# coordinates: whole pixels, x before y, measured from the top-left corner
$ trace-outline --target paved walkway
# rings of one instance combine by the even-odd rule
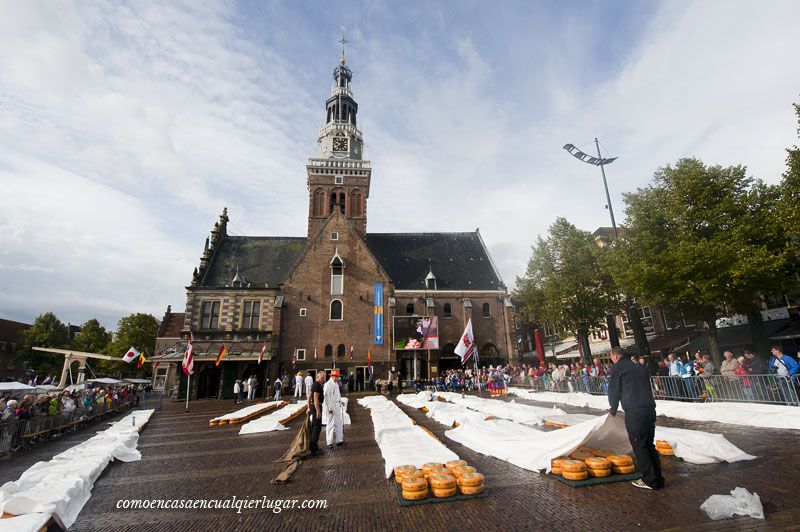
[[[285,431],[239,437],[238,426],[208,427],[209,418],[234,410],[229,401],[204,400],[192,403],[188,415],[180,403],[168,404],[152,418],[140,437],[141,462],[111,464],[101,476],[72,530],[81,531],[167,530],[172,531],[215,530],[356,530],[529,529],[593,530],[650,529],[754,529],[783,528],[800,523],[800,466],[797,459],[797,431],[752,429],[712,423],[698,424],[659,417],[660,424],[722,433],[742,450],[762,457],[752,462],[701,466],[670,460],[663,464],[669,487],[659,492],[639,490],[624,482],[576,490],[546,477],[476,453],[444,437],[444,427],[409,408],[400,405],[419,424],[433,431],[450,449],[486,475],[487,499],[401,508],[396,502],[393,483],[383,478],[383,461],[373,437],[372,423],[367,411],[352,401],[349,409],[353,424],[345,429],[347,446],[326,451],[325,455],[304,461],[290,483],[283,485],[268,484],[282,467],[274,462],[287,448],[296,433],[297,421]],[[240,498],[299,499],[328,499],[327,510],[286,510],[277,514],[265,509],[223,510],[117,510],[117,501],[124,499],[229,498],[234,495]],[[759,493],[765,506],[767,522],[745,518],[714,523],[698,508],[709,494],[728,492],[738,485]],[[0,482],[16,479],[27,466],[81,440],[71,438],[38,447],[25,454],[0,462]],[[567,407],[568,412],[590,412]]]

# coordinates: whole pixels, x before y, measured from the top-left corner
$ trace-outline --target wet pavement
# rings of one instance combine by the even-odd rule
[[[272,486],[269,482],[283,467],[273,461],[285,452],[295,435],[299,422],[293,422],[286,431],[238,436],[239,425],[208,427],[209,418],[236,410],[229,401],[204,400],[192,403],[188,415],[182,403],[170,403],[155,414],[140,437],[141,462],[113,462],[96,482],[92,495],[72,528],[77,531],[166,530],[367,530],[559,529],[564,530],[693,529],[800,529],[800,505],[797,431],[739,427],[725,424],[687,422],[659,416],[658,424],[723,433],[732,443],[760,459],[732,464],[694,465],[670,459],[663,462],[668,488],[658,492],[637,489],[626,482],[574,489],[555,480],[476,453],[444,437],[445,427],[425,417],[424,413],[399,405],[422,426],[429,429],[460,457],[486,475],[488,498],[408,507],[399,507],[393,482],[383,477],[383,463],[367,410],[351,401],[349,409],[353,424],[345,428],[346,444],[303,462],[288,484]],[[269,509],[191,509],[118,509],[118,503],[127,499],[230,499],[234,494],[237,498],[268,499],[327,499],[327,509],[289,509],[276,513]],[[726,494],[738,485],[760,494],[768,520],[745,518],[712,522],[698,507],[710,494]],[[93,430],[48,443],[0,461],[0,483],[17,478],[27,467],[93,435]],[[570,413],[598,411],[559,406]]]

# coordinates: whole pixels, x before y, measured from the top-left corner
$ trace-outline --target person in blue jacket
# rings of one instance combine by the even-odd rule
[[[685,388],[687,398],[692,401],[697,401],[697,394],[694,379],[694,364],[691,358],[687,358],[687,362],[679,364],[680,375]]]
[[[784,354],[781,346],[776,345],[771,348],[772,356],[769,362],[770,371],[779,376],[777,380],[779,389],[784,402],[788,404],[796,404],[796,400],[793,396],[792,391],[792,383],[797,382],[797,376],[800,372],[800,364],[791,357]]]

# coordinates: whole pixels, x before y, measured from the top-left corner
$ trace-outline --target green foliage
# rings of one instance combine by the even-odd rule
[[[102,361],[96,362],[98,370],[112,375],[121,376],[148,375],[151,371],[151,366],[148,362],[140,369],[136,369],[136,361],[126,363],[121,361],[122,357],[132,346],[144,354],[146,349],[152,356],[154,352],[156,339],[159,323],[151,314],[135,313],[119,320],[114,341],[108,344],[105,349],[105,354],[121,359],[117,361]]]
[[[796,144],[793,148],[787,149],[786,171],[781,182],[781,200],[779,206],[779,214],[782,225],[787,229],[788,249],[796,262],[800,257],[800,148]],[[794,104],[795,109],[798,119],[798,138],[800,138],[800,104]]]
[[[615,312],[620,308],[617,292],[611,277],[604,268],[601,256],[605,251],[596,244],[590,233],[578,229],[563,218],[558,218],[550,228],[546,239],[539,238],[533,250],[525,277],[517,279],[517,289],[514,296],[521,306],[523,313],[533,313],[541,323],[559,324],[576,334],[589,332],[597,327],[608,312]]]
[[[31,327],[21,333],[14,359],[14,366],[24,372],[31,371],[40,375],[53,374],[59,375],[63,364],[63,357],[59,355],[33,351],[32,346],[43,347],[64,348],[68,347],[68,334],[67,327],[50,311],[37,317]]]
[[[101,326],[97,319],[94,318],[87,321],[82,325],[79,333],[75,336],[72,347],[78,351],[93,353],[102,353],[105,348],[110,342],[110,336],[107,330]]]

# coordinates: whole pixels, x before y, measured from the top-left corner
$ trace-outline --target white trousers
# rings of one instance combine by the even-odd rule
[[[310,396],[310,388],[311,387],[307,386],[305,388],[305,395],[306,397]]]
[[[341,408],[337,409],[334,409],[333,413],[328,416],[326,427],[326,441],[327,445],[332,445],[335,438],[335,443],[343,442],[344,439],[343,434],[343,418]]]
[[[302,395],[302,385],[297,385],[295,386],[294,397],[301,397]]]

